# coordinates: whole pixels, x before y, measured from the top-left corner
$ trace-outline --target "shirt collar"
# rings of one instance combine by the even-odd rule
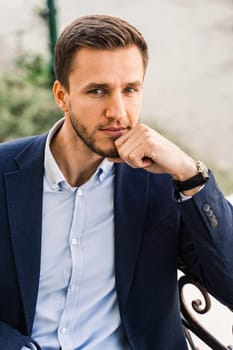
[[[56,191],[60,191],[64,186],[74,190],[74,188],[69,185],[66,180],[63,174],[55,160],[52,154],[50,147],[51,140],[64,123],[64,118],[62,118],[53,126],[49,132],[46,142],[45,149],[45,161],[44,159],[45,176],[51,189]],[[105,178],[113,173],[114,169],[114,164],[110,162],[105,158],[100,164],[95,172],[88,181],[96,181],[103,182]]]
[[[105,178],[112,174],[114,172],[115,168],[113,163],[108,161],[106,158],[100,163],[100,164],[97,169],[96,173],[95,173],[99,181],[99,182],[103,182]]]

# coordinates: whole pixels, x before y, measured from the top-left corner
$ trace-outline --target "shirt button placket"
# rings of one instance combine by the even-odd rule
[[[76,238],[72,238],[71,241],[72,246],[73,245],[77,245],[78,244],[78,240]]]
[[[84,212],[84,191],[79,188],[76,192],[75,201],[73,211],[73,216],[70,231],[69,241],[71,256],[71,273],[70,284],[67,290],[65,306],[62,314],[60,320],[59,332],[58,336],[61,348],[67,348],[68,344],[70,344],[71,340],[69,336],[70,326],[72,330],[72,323],[70,315],[72,315],[77,301],[78,300],[73,297],[73,293],[77,290],[77,286],[80,276],[82,272],[82,261],[81,238],[81,233],[83,228]]]
[[[66,335],[67,333],[67,328],[66,327],[62,327],[60,331],[62,335]]]
[[[80,189],[78,189],[77,192],[78,196],[82,196],[83,195],[83,191]]]

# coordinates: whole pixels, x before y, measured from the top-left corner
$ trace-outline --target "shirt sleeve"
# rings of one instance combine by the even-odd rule
[[[192,198],[192,196],[189,196],[185,195],[181,192],[179,192],[180,198],[179,196],[179,201],[182,202],[188,200]],[[201,191],[204,187],[206,185],[202,185],[198,191],[197,193]]]

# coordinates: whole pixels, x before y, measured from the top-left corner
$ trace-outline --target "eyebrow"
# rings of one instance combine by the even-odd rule
[[[88,84],[84,87],[84,89],[89,90],[98,88],[107,89],[111,88],[111,84],[102,83],[92,82]],[[137,81],[129,82],[125,83],[124,86],[131,86],[138,87],[142,86],[142,82],[139,80],[135,80]]]

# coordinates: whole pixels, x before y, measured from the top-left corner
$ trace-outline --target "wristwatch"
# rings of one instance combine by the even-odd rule
[[[175,187],[175,189],[179,191],[180,192],[186,191],[202,185],[206,183],[207,182],[209,178],[209,174],[208,169],[204,163],[200,161],[197,161],[196,164],[197,170],[197,174],[190,178],[184,181],[181,181],[173,179],[173,183]]]

